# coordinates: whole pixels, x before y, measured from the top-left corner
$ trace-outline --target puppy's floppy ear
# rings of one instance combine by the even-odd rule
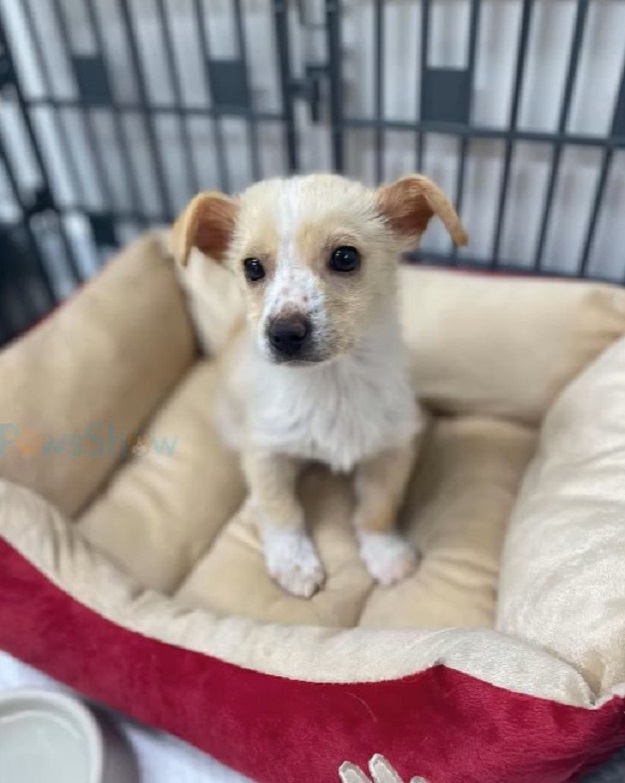
[[[416,242],[424,231],[433,215],[438,215],[450,236],[456,245],[466,245],[468,237],[455,210],[443,193],[431,180],[422,175],[408,175],[378,189],[377,196],[379,210],[392,230],[410,242]]]
[[[232,235],[238,211],[237,201],[218,192],[207,192],[196,195],[182,212],[172,227],[170,238],[170,249],[176,261],[185,267],[192,248],[197,247],[202,253],[219,261],[223,259]]]

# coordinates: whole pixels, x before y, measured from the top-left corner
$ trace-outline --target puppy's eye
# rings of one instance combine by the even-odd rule
[[[265,277],[265,270],[261,262],[255,258],[247,258],[243,263],[245,275],[248,281],[255,282]]]
[[[329,261],[329,267],[336,272],[346,273],[354,271],[360,266],[360,255],[356,248],[349,246],[342,246],[335,249],[332,254]]]

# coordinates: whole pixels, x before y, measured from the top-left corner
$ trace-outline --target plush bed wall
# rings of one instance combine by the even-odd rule
[[[0,404],[5,416],[0,464],[0,647],[132,715],[185,737],[259,780],[277,780],[269,757],[281,736],[283,780],[322,781],[345,760],[362,764],[375,752],[389,752],[402,775],[421,774],[432,783],[456,780],[525,783],[564,781],[622,741],[625,672],[624,487],[625,421],[625,291],[601,285],[484,277],[420,269],[402,270],[401,305],[416,386],[431,408],[431,421],[401,519],[425,556],[416,578],[387,590],[374,586],[360,563],[350,525],[350,482],[315,468],[301,485],[307,513],[329,573],[328,585],[309,602],[284,595],[266,575],[237,460],[218,440],[208,411],[218,378],[214,360],[199,356],[189,311],[197,314],[197,296],[209,307],[237,306],[226,277],[195,256],[183,296],[158,238],[146,237],[128,249],[60,311],[0,355]],[[93,451],[92,427],[113,426],[115,448]],[[202,320],[199,342],[209,346],[222,317]],[[204,709],[224,720],[201,721]],[[436,726],[438,741],[430,743],[428,726]],[[173,436],[174,450],[156,447]]]

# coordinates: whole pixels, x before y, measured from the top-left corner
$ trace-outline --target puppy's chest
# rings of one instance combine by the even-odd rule
[[[328,368],[321,372],[296,371],[288,378],[267,379],[256,399],[251,419],[251,436],[256,444],[265,448],[309,460],[318,460],[338,471],[349,471],[359,462],[384,450],[409,440],[417,430],[417,404],[403,373],[393,373],[393,378],[364,373],[357,367]]]

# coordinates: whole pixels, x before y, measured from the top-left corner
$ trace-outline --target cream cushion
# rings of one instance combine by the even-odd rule
[[[625,340],[619,340],[566,389],[547,416],[542,428],[538,451],[524,481],[510,525],[502,563],[498,621],[499,629],[534,641],[583,671],[594,689],[602,694],[623,681],[625,670]]]
[[[0,406],[4,428],[3,437],[16,442],[2,454],[1,476],[27,484],[71,515],[85,507],[122,458],[126,440],[133,437],[190,368],[195,358],[194,336],[180,290],[175,286],[171,266],[163,256],[156,238],[148,235],[125,249],[122,263],[113,263],[38,327],[0,353]]]
[[[625,291],[609,286],[581,282],[516,278],[404,268],[400,288],[405,337],[410,345],[414,380],[421,396],[438,411],[449,413],[477,413],[511,418],[536,426],[563,387],[609,344],[622,334],[625,315]]]

